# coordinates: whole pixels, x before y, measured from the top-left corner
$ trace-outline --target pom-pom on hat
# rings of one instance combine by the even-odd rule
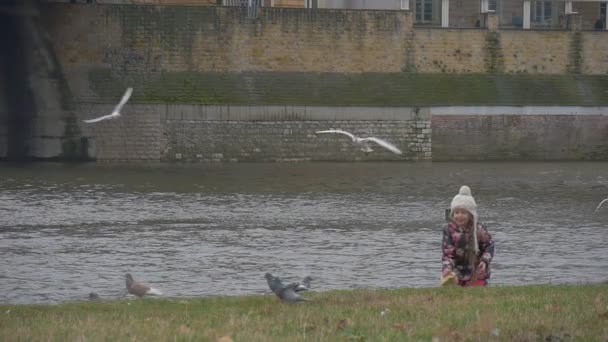
[[[476,216],[476,210],[477,206],[475,200],[472,195],[469,186],[463,185],[460,189],[459,193],[454,197],[451,203],[451,209],[452,211],[457,208],[461,208],[466,210],[470,212],[474,216]]]
[[[478,245],[477,236],[477,224],[478,220],[477,209],[476,211],[477,206],[474,198],[469,187],[465,185],[460,187],[459,192],[453,199],[450,206],[451,210],[451,216],[453,217],[454,210],[458,208],[467,210],[473,217],[473,228],[474,240],[475,252],[477,253],[479,249]]]

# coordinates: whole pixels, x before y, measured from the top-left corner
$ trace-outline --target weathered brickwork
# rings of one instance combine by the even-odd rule
[[[608,134],[608,116],[603,115],[464,115],[433,115],[432,122],[433,160],[598,160],[608,160],[608,146],[605,141]]]
[[[414,38],[412,43],[415,51],[414,56],[415,59],[414,64],[417,72],[424,73],[481,73],[485,72],[485,49],[486,45],[485,38],[487,34],[487,30],[464,29],[416,28]]]
[[[608,31],[604,32],[600,31],[587,32],[581,32],[582,44],[582,72],[585,74],[608,75]]]
[[[201,7],[99,6],[93,7],[60,8],[47,18],[54,20],[48,27],[56,38],[67,43],[57,47],[61,59],[68,66],[106,65],[124,72],[141,72],[199,70],[228,71],[336,71],[340,72],[387,71],[399,71],[404,57],[402,34],[408,17],[404,12],[310,11],[276,8],[264,10],[264,15],[258,22],[241,19],[242,10],[238,8]],[[65,20],[72,25],[66,25],[58,20]],[[62,18],[64,10],[70,13]],[[91,49],[82,50],[83,44]],[[91,31],[91,27],[104,28]]]
[[[242,8],[205,6],[94,5],[47,4],[41,24],[54,44],[54,56],[78,109],[70,112],[72,131],[80,133],[91,157],[101,160],[247,161],[252,160],[351,160],[388,159],[395,160],[512,158],[569,159],[607,159],[603,143],[576,133],[580,146],[560,152],[552,140],[536,141],[527,133],[553,126],[556,132],[582,132],[593,138],[605,128],[604,119],[583,118],[566,122],[563,116],[520,117],[521,125],[499,123],[498,117],[467,118],[432,116],[417,117],[394,113],[375,114],[391,106],[423,112],[433,105],[577,105],[600,106],[608,104],[608,45],[605,32],[487,30],[482,28],[443,29],[414,26],[411,13],[403,11],[365,11],[262,8],[258,19],[247,19]],[[334,136],[315,137],[313,131],[333,127],[386,138],[404,150],[403,157],[384,152],[367,155],[353,148],[346,138]],[[86,126],[80,120],[109,113],[128,85],[136,89],[121,119]],[[243,110],[247,105],[266,106],[274,105],[299,106],[297,110],[260,114],[255,110]],[[455,139],[450,127],[486,147],[469,147],[467,140]],[[313,106],[328,106],[321,114],[305,109]],[[498,139],[508,134],[521,144]],[[362,112],[352,105],[369,106],[369,112]],[[35,133],[44,137],[48,124]],[[591,125],[601,130],[591,134]]]
[[[360,11],[263,8],[260,19],[254,21],[243,18],[241,8],[202,7],[112,6],[74,6],[55,4],[49,7],[46,26],[53,37],[63,44],[57,44],[58,57],[75,78],[86,68],[97,65],[127,73],[186,71],[276,71],[321,72],[399,72],[414,64],[417,72],[444,73],[465,73],[486,72],[485,59],[493,41],[498,44],[504,55],[505,72],[522,72],[538,74],[567,73],[573,32],[567,31],[535,31],[499,30],[495,40],[487,39],[488,31],[484,29],[445,29],[413,27],[411,15],[403,11]],[[583,32],[582,69],[585,74],[606,74],[606,32]]]
[[[167,144],[163,159],[172,160],[203,161],[291,161],[314,160],[431,160],[430,122],[383,121],[219,121],[185,120],[167,120],[166,126]],[[332,127],[344,129],[359,136],[374,136],[386,139],[405,151],[403,155],[396,155],[372,143],[373,153],[366,154],[351,143],[350,138],[337,134],[315,135],[315,131],[328,129]]]
[[[562,74],[567,72],[570,52],[572,33],[565,31],[516,31],[501,31],[500,34],[501,43],[504,55],[505,72],[520,73]]]
[[[133,160],[160,160],[164,142],[162,116],[158,105],[130,105],[123,112],[122,116],[118,119],[102,121],[95,124],[82,124],[83,134],[88,139],[89,151],[89,156],[101,161],[108,160],[128,161]],[[80,104],[77,109],[86,120],[111,113],[114,105],[90,104]]]
[[[88,138],[90,149],[89,154],[100,161],[123,160],[159,160],[200,162],[338,160],[431,160],[431,117],[402,109],[362,108],[354,111],[348,108],[335,107],[273,106],[216,106],[194,105],[131,105],[126,107],[121,118],[84,126],[84,133]],[[366,154],[353,145],[348,137],[336,134],[315,136],[315,131],[340,128],[361,136],[374,136],[386,139],[400,148],[404,154],[397,155],[373,144],[374,153]],[[78,108],[89,118],[100,116],[112,110],[111,105],[83,104]]]

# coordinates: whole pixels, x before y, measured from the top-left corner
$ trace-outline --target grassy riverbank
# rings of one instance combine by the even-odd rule
[[[608,341],[608,285],[597,285],[496,287],[480,288],[441,288],[378,290],[347,290],[304,294],[311,302],[294,305],[280,303],[275,296],[213,297],[201,299],[139,299],[115,301],[88,301],[67,303],[59,305],[0,305],[0,341],[32,340],[93,341],[121,340],[142,341],[190,341],[305,341],[383,341],[424,340],[455,341],[468,339],[518,341]]]

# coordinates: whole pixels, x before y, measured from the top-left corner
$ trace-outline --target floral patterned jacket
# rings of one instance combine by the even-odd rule
[[[442,262],[442,272],[451,271],[455,272],[459,280],[464,281],[468,281],[471,277],[472,273],[471,260],[466,256],[474,254],[474,243],[471,238],[472,232],[472,225],[465,227],[457,225],[454,221],[450,221],[443,232],[442,253],[443,251]],[[489,279],[491,274],[490,264],[494,255],[494,243],[484,224],[478,222],[477,235],[479,251],[473,264],[476,266],[480,262],[484,262],[486,266],[485,274],[478,274],[477,279],[482,280]]]

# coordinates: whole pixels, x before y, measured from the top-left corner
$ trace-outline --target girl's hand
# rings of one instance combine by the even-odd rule
[[[453,285],[458,283],[458,280],[454,272],[447,270],[448,271],[444,271],[442,274],[440,285],[442,286],[449,285]]]
[[[478,278],[483,277],[485,277],[486,269],[487,268],[486,263],[482,261],[482,262],[479,263],[476,269],[476,273]]]

